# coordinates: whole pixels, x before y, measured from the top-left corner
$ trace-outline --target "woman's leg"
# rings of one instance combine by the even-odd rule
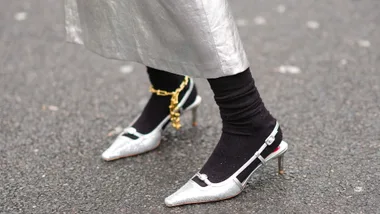
[[[255,85],[249,69],[238,74],[214,79],[207,79],[215,95],[214,97],[216,102],[219,107],[223,125],[222,134],[218,144],[205,164],[199,172],[179,190],[167,198],[165,202],[168,206],[172,206],[221,200],[233,197],[240,193],[253,171],[261,164],[273,158],[281,157],[287,148],[287,144],[282,141],[282,133],[275,119],[266,108]]]
[[[102,155],[102,159],[109,161],[121,158],[137,155],[154,149],[159,145],[161,138],[162,130],[172,121],[174,127],[178,128],[178,117],[173,117],[172,115],[178,115],[177,111],[169,110],[170,106],[178,107],[179,111],[184,110],[188,110],[196,108],[200,104],[201,98],[197,94],[196,88],[192,79],[185,78],[184,76],[174,74],[148,67],[148,75],[153,89],[162,91],[171,92],[178,90],[180,90],[178,96],[178,103],[174,103],[172,95],[164,96],[160,96],[161,94],[152,93],[151,97],[139,117],[117,137],[113,143]]]
[[[224,77],[216,79],[207,79],[215,95],[214,97],[216,102],[219,107],[223,125],[222,134],[218,144],[210,157],[200,172],[202,174],[207,174],[210,181],[216,183],[223,181],[229,177],[241,167],[263,145],[265,140],[275,127],[276,121],[266,108],[255,85],[249,69],[236,75]],[[275,150],[282,140],[282,133],[280,128],[274,143],[266,149],[262,155],[264,158],[269,154]],[[260,161],[255,165],[258,165]]]
[[[159,96],[153,93],[145,107],[140,116],[132,126],[136,129],[139,133],[146,134],[152,131],[164,118],[168,116],[169,112],[169,108],[171,96]],[[166,91],[171,92],[177,89],[183,81],[185,77],[181,75],[179,75],[156,69],[148,67],[147,72],[151,83],[153,88]],[[197,95],[195,87],[194,90],[190,95],[188,102],[186,102],[184,107],[194,101],[196,95]],[[179,97],[180,100],[190,86],[188,85],[182,92]]]

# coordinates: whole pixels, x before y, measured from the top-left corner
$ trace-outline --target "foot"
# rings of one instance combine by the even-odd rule
[[[201,174],[206,174],[211,182],[216,183],[222,182],[228,178],[249,160],[260,148],[264,144],[266,139],[274,129],[277,123],[274,119],[271,123],[266,126],[254,130],[252,135],[240,135],[225,133],[223,133],[216,147],[207,161],[200,171]],[[269,145],[262,154],[264,158],[274,151],[282,141],[282,133],[280,128],[278,127],[278,131],[276,135],[276,139],[270,147]],[[247,176],[243,176],[240,181],[244,180]],[[257,161],[256,166],[261,162]]]
[[[161,133],[170,122],[169,109],[171,96],[159,96],[155,94],[152,94],[148,102],[140,116],[118,136],[112,145],[102,154],[102,158],[107,161],[137,155],[154,149],[159,145],[161,137]],[[197,95],[197,91],[193,80],[191,78],[188,84],[180,94],[179,99],[178,107],[185,111],[195,108],[200,104],[201,98]]]
[[[238,195],[243,189],[253,172],[264,163],[272,159],[282,156],[287,151],[287,144],[282,141],[282,132],[275,120],[266,126],[259,129],[253,130],[254,134],[249,136],[242,136],[225,133],[223,133],[218,144],[208,160],[199,172],[194,176],[180,189],[164,200],[167,206],[175,206],[196,203],[202,203],[227,199]]]

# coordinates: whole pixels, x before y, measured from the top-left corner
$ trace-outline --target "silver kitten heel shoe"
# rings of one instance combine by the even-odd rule
[[[249,179],[258,168],[270,160],[278,158],[279,170],[279,174],[284,174],[283,165],[283,157],[288,148],[288,144],[283,141],[280,144],[272,153],[265,158],[260,155],[268,145],[269,147],[275,140],[275,135],[277,134],[279,125],[277,123],[274,129],[265,141],[265,142],[261,147],[242,167],[226,180],[218,183],[213,183],[207,179],[207,175],[198,173],[190,179],[187,183],[174,193],[165,199],[165,204],[170,207],[183,205],[218,201],[228,199],[236,196],[242,192]],[[238,178],[238,177],[257,157],[262,163],[256,167],[242,183]],[[196,176],[207,185],[203,187],[199,185],[199,184],[192,180]]]
[[[147,152],[152,150],[158,147],[161,140],[162,132],[170,121],[170,114],[162,120],[162,121],[157,127],[148,134],[144,134],[138,133],[136,129],[132,127],[128,127],[120,134],[118,136],[111,146],[105,151],[102,154],[102,158],[107,161],[110,161],[122,158],[133,156]],[[191,110],[193,114],[193,121],[192,119],[193,126],[196,126],[197,112],[198,107],[203,99],[199,96],[197,96],[193,103],[184,109],[183,106],[188,99],[194,87],[194,82],[190,77],[189,82],[189,87],[187,91],[181,100],[178,104],[177,107],[181,113],[187,112]]]

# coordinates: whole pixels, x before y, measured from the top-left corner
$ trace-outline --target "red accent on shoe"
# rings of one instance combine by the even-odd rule
[[[278,151],[280,148],[280,146],[278,146],[273,152],[273,153]]]

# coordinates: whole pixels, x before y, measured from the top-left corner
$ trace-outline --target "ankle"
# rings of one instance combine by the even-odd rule
[[[178,102],[174,105],[172,102],[172,95],[165,96],[161,96],[156,93],[152,93],[151,97],[148,102],[140,116],[135,122],[132,126],[140,133],[145,134],[149,133],[159,125],[170,113],[171,107],[172,105],[176,106],[180,105],[181,108],[186,108],[192,104],[195,100],[197,95],[197,91],[194,83],[192,79],[189,79],[187,83],[182,90],[178,93]],[[180,127],[180,121],[175,120],[176,122],[175,127],[178,128]],[[162,90],[161,87],[153,90],[155,91]],[[184,82],[182,81],[177,87],[177,88]],[[172,90],[167,92],[172,92],[176,90],[176,89]],[[168,122],[164,126],[168,125]],[[180,113],[178,117],[179,120]]]
[[[245,135],[247,136],[256,135],[256,133],[261,132],[267,130],[271,130],[275,127],[276,123],[276,119],[267,111],[263,114],[261,114],[249,117],[245,119],[241,119],[237,124],[237,122],[231,123],[228,121],[223,121],[223,127],[222,129],[223,133],[226,133],[234,135]]]
[[[153,88],[166,91],[171,92],[177,89],[183,81],[185,77],[185,76],[175,74],[160,70],[149,67],[148,66],[147,70],[150,81],[153,87]]]

